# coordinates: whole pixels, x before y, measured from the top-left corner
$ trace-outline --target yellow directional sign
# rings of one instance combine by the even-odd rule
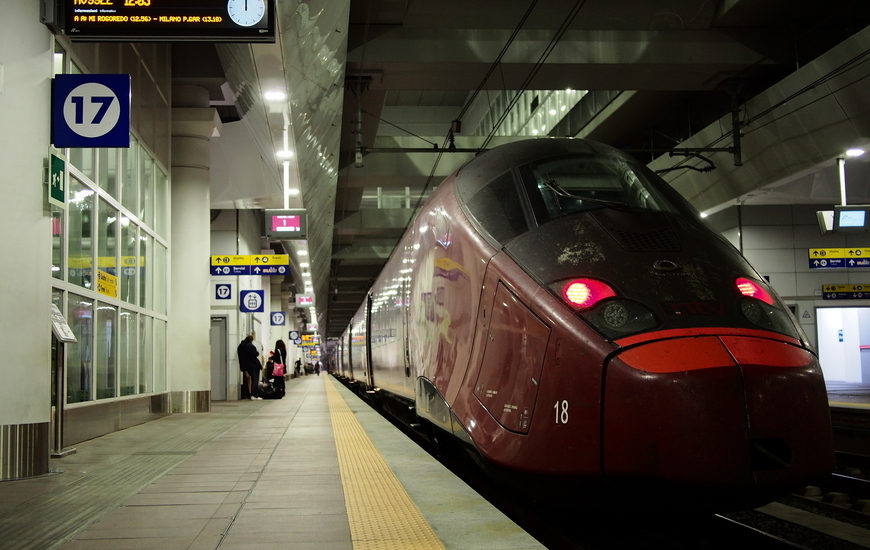
[[[865,292],[870,291],[870,284],[866,285],[823,285],[823,292]]]
[[[850,258],[859,258],[870,257],[870,248],[814,248],[808,249],[808,255],[810,259]]]
[[[119,298],[118,287],[118,279],[117,277],[102,270],[97,269],[97,278],[96,282],[97,286],[97,292],[104,295],[114,298]]]
[[[285,254],[281,255],[274,255],[263,254],[259,255],[211,255],[211,266],[232,266],[236,265],[255,266],[282,265],[289,265],[289,255]]]
[[[843,254],[844,249],[834,248],[825,248],[821,249],[809,249],[808,251],[810,259],[819,258],[842,258],[846,257]]]

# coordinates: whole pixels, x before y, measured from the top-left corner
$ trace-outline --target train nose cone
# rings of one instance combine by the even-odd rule
[[[743,495],[798,482],[827,471],[832,465],[833,452],[826,393],[818,362],[807,350],[779,341],[739,336],[702,336],[653,341],[621,351],[607,365],[603,412],[602,470],[610,478],[680,491],[722,495]]]

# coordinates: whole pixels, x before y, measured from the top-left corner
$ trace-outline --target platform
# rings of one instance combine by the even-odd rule
[[[52,461],[53,475],[0,484],[0,539],[5,550],[63,549],[258,550],[281,548],[300,550],[419,549],[519,550],[544,548],[339,383],[326,376],[308,376],[287,382],[287,394],[282,400],[215,402],[211,413],[173,415],[76,445],[77,453]]]

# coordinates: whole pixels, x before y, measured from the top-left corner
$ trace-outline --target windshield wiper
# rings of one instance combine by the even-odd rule
[[[629,211],[633,210],[631,206],[622,202],[605,200],[601,199],[587,197],[573,194],[565,190],[552,179],[546,178],[542,180],[545,185],[557,195],[561,197],[585,201],[624,211]]]

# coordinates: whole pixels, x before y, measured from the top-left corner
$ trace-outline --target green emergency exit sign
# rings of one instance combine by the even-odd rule
[[[65,175],[65,160],[53,154],[50,155],[49,192],[48,199],[50,203],[60,208],[66,208],[65,197],[65,190],[66,186]]]

